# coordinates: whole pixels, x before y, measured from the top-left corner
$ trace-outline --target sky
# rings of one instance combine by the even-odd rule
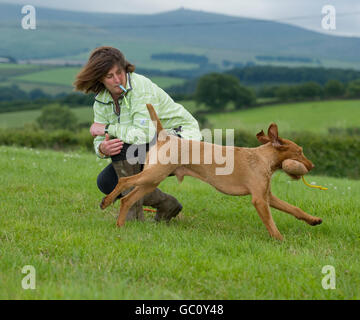
[[[360,0],[246,0],[171,0],[167,1],[161,0],[78,0],[0,0],[0,3],[15,3],[46,7],[51,8],[80,11],[118,13],[149,14],[175,10],[181,8],[218,13],[234,16],[256,18],[279,21],[296,25],[309,29],[334,35],[360,36]],[[324,5],[332,5],[336,11],[336,29],[327,30],[322,27],[322,20],[325,15],[321,12]]]

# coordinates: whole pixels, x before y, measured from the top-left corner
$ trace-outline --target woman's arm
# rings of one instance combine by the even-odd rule
[[[95,101],[94,106],[94,122],[90,128],[90,132],[94,139],[94,149],[96,153],[100,158],[104,158],[115,155],[121,152],[123,146],[123,142],[117,138],[113,139],[110,139],[108,134],[105,135],[104,131],[107,124],[106,123],[107,121],[101,112],[101,110]]]
[[[146,107],[146,103],[142,101],[143,102],[132,107],[131,124],[123,125],[118,123],[111,125],[109,125],[108,130],[109,134],[129,144],[142,144],[150,142],[155,135],[156,132],[155,127],[150,118],[150,116]],[[151,101],[153,99],[147,99]]]

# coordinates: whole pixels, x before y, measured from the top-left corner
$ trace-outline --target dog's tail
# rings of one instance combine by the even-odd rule
[[[156,112],[154,108],[151,104],[146,104],[147,107],[150,115],[151,120],[156,123],[157,134],[159,137],[159,133],[164,130]]]

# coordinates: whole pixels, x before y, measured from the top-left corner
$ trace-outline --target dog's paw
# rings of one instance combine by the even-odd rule
[[[315,218],[311,220],[309,224],[313,226],[318,225],[322,223],[322,219],[320,218]]]
[[[100,207],[102,210],[103,210],[109,206],[111,202],[110,203],[107,199],[107,197],[104,197],[101,202]]]
[[[124,226],[125,222],[123,221],[117,221],[116,225],[117,225],[118,228],[120,228]]]

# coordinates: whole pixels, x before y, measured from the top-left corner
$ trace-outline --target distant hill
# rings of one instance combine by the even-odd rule
[[[162,62],[151,60],[151,54],[186,53],[206,56],[210,63],[216,63],[220,68],[231,67],[231,64],[251,62],[258,64],[301,65],[335,67],[360,67],[360,38],[354,38],[325,35],[286,24],[261,20],[236,17],[199,11],[181,9],[169,12],[147,15],[91,13],[58,10],[36,7],[37,30],[22,30],[21,25],[21,5],[0,4],[0,57],[9,56],[19,59],[39,59],[60,58],[70,60],[85,61],[93,48],[102,45],[111,45],[123,50],[130,60],[144,68],[158,68]],[[175,63],[166,65],[168,69],[193,68],[191,64],[178,65]]]

